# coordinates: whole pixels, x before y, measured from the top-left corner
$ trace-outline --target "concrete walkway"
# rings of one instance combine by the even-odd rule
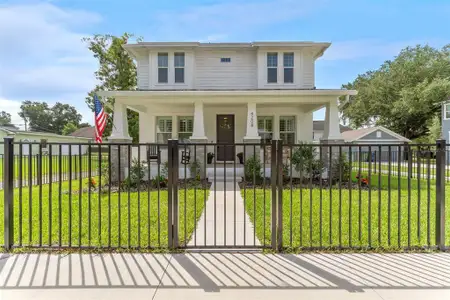
[[[207,253],[200,252],[183,254],[81,254],[59,255],[37,254],[3,254],[0,258],[0,299],[46,299],[105,299],[109,300],[124,299],[306,299],[450,299],[450,253],[416,254],[322,254],[318,253],[297,255],[289,254],[279,255],[255,253]]]
[[[188,244],[189,247],[202,246],[257,246],[261,244],[255,234],[253,225],[249,217],[245,211],[244,202],[238,184],[231,181],[225,182],[217,182],[212,184],[206,205],[203,213],[197,225],[197,228]]]

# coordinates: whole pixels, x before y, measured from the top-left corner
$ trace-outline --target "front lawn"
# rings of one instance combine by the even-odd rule
[[[400,215],[400,246],[408,247],[408,208],[410,212],[410,246],[427,246],[429,237],[431,245],[435,245],[435,196],[436,192],[434,182],[430,182],[430,197],[428,202],[427,182],[422,180],[418,189],[418,180],[411,180],[411,190],[408,194],[407,178],[400,178],[400,184],[397,177],[391,177],[391,189],[387,191],[388,181],[387,176],[381,175],[380,190],[374,189],[369,193],[368,188],[362,188],[360,193],[358,186],[354,186],[351,193],[348,189],[339,190],[336,185],[330,191],[326,185],[321,189],[315,185],[310,190],[308,186],[303,185],[302,189],[297,186],[291,190],[286,187],[283,191],[283,246],[296,248],[303,247],[369,246],[369,230],[371,239],[370,243],[371,247],[394,248],[398,247],[399,226],[398,221]],[[245,204],[247,212],[255,226],[257,236],[262,243],[270,244],[271,236],[271,191],[267,188],[265,193],[261,188],[247,188],[245,194]],[[447,227],[446,236],[448,245],[450,241],[450,209],[446,213]],[[371,186],[378,188],[378,174],[372,178]],[[446,185],[447,196],[450,192],[450,186]],[[388,227],[390,217],[390,241]],[[400,196],[397,189],[400,185]],[[369,208],[371,219],[369,223]],[[430,232],[428,236],[428,221]]]
[[[59,245],[59,213],[61,209],[61,235],[62,245],[71,245],[75,247],[79,245],[86,246],[119,246],[119,232],[120,234],[120,246],[164,247],[168,246],[167,231],[168,226],[167,203],[167,190],[161,190],[158,198],[158,191],[154,189],[150,191],[111,193],[110,198],[107,192],[100,196],[98,191],[91,193],[90,198],[87,188],[87,179],[83,179],[81,185],[83,192],[79,194],[80,186],[79,181],[73,181],[69,192],[69,182],[63,182],[61,186],[61,198],[59,191],[59,183],[52,184],[52,194],[49,193],[49,185],[42,185],[42,230],[40,230],[39,206],[39,186],[34,186],[31,191],[31,199],[29,195],[30,190],[26,187],[22,189],[22,245],[40,245],[40,232],[42,236],[42,244],[48,245],[51,237],[51,244]],[[180,243],[184,243],[185,223],[185,198],[186,200],[186,239],[189,239],[202,212],[204,205],[204,190],[200,189],[188,189],[186,193],[180,188],[179,195],[179,231]],[[20,243],[19,224],[20,190],[14,189],[14,238],[16,246]],[[0,217],[3,221],[4,194],[0,192]],[[49,231],[49,220],[50,204],[52,227]],[[3,233],[4,223],[0,221],[0,233]],[[31,203],[31,227],[29,226],[30,206]],[[89,229],[91,238],[89,240]]]

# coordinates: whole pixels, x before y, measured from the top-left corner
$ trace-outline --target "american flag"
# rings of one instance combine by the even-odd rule
[[[98,95],[94,95],[95,116],[95,128],[96,142],[98,143],[102,143],[102,135],[104,131],[106,126],[107,114],[106,114],[102,105],[97,96]]]

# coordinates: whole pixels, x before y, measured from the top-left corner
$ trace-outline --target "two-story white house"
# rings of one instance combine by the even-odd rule
[[[109,140],[115,142],[130,141],[126,113],[127,108],[139,112],[140,143],[165,143],[169,139],[189,140],[195,143],[243,143],[268,142],[272,139],[281,139],[288,143],[296,143],[300,141],[313,141],[313,111],[326,107],[326,115],[322,141],[342,140],[339,128],[338,97],[351,95],[355,95],[356,91],[337,89],[320,89],[315,86],[315,61],[324,54],[330,43],[304,42],[203,43],[195,42],[141,42],[136,44],[128,44],[123,47],[137,61],[138,89],[131,91],[102,91],[99,95],[115,98],[113,131]],[[234,160],[235,153],[219,153],[217,160],[222,161]]]

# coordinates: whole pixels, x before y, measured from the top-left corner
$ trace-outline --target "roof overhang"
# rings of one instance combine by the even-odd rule
[[[260,42],[238,43],[212,43],[190,42],[140,42],[133,44],[127,44],[123,45],[124,49],[128,52],[135,58],[144,55],[150,49],[183,49],[206,48],[221,48],[219,49],[228,48],[232,49],[235,48],[283,48],[287,49],[302,48],[316,49],[314,57],[316,59],[321,56],[322,56],[325,51],[332,43],[326,42],[298,41],[280,41],[272,42]]]

